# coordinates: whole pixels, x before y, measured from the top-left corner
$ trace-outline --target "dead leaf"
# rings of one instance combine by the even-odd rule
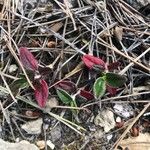
[[[4,141],[4,140],[0,138],[0,150],[39,150],[39,149],[36,145],[32,144],[25,140],[23,140],[19,142],[15,142],[15,143]]]
[[[51,26],[50,30],[55,31],[53,32],[58,32],[63,25],[63,23],[61,22],[57,22],[59,23],[55,23],[55,24]]]
[[[123,32],[123,28],[121,27],[116,26],[114,32],[115,35],[118,40],[121,41],[122,40]]]
[[[48,41],[47,46],[49,48],[54,48],[56,46],[56,42],[54,41]]]
[[[127,149],[130,150],[150,150],[150,134],[146,133],[145,134],[141,133],[140,133],[138,137],[130,137],[127,139],[121,141],[119,146],[123,148],[123,150]]]
[[[38,62],[31,52],[25,47],[21,47],[19,48],[20,56],[20,60],[23,65],[26,69],[34,71],[38,70]]]
[[[47,147],[48,145],[50,149],[52,150],[56,147],[55,146],[52,142],[51,140],[48,140],[46,141]]]

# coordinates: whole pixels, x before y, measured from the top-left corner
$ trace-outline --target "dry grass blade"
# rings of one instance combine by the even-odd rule
[[[131,61],[135,64],[139,66],[145,70],[149,72],[150,72],[150,68],[147,67],[141,63],[137,62],[137,60],[136,60],[131,57],[126,55],[122,52],[117,49],[117,48],[106,45],[101,42],[97,42],[100,43],[102,45],[106,46],[107,47],[115,52],[120,55],[126,58]]]
[[[64,3],[67,9],[66,8],[67,13],[70,17],[73,23],[74,29],[75,30],[77,30],[76,24],[72,14],[70,10],[68,0],[64,0]]]
[[[8,112],[9,111],[4,109],[2,104],[0,100],[0,109],[1,109],[5,119],[6,119],[7,122],[11,131],[12,136],[14,141],[15,141],[16,137],[15,139],[14,131],[11,124],[10,117]]]
[[[27,74],[22,64],[14,51],[7,39],[8,38],[5,38],[6,44],[8,47],[11,53],[14,57],[18,63],[22,70],[29,84],[32,88],[33,90],[34,88],[34,87]]]
[[[140,95],[144,95],[148,94],[146,95],[150,94],[150,91],[145,91],[147,92],[142,92],[130,94],[131,95],[118,96],[109,98],[103,99],[99,101],[94,102],[87,104],[81,107],[84,107],[82,108],[88,107],[92,105],[98,104],[102,101],[102,102],[111,101],[119,99],[122,99],[136,96]]]
[[[150,46],[149,42],[150,20],[148,12],[150,4],[142,3],[145,0],[130,2],[132,1],[114,0],[95,1],[91,0],[35,0],[31,1],[27,0],[0,0],[0,16],[1,20],[0,45],[0,76],[1,80],[0,90],[1,106],[3,122],[2,127],[2,134],[7,141],[11,140],[16,137],[30,141],[30,136],[35,143],[42,138],[46,141],[51,139],[56,148],[67,149],[86,149],[86,147],[93,149],[98,149],[102,147],[106,149],[116,149],[119,144],[126,136],[127,132],[133,135],[131,130],[135,127],[140,134],[149,130],[149,109],[150,105],[149,101],[150,89],[150,67],[149,60]],[[42,118],[44,132],[37,136],[22,134],[21,124],[25,122],[28,123],[32,119],[37,119]],[[109,132],[105,130],[106,123],[103,125],[95,123],[98,114],[105,109],[110,110],[113,114],[114,121],[113,126]],[[32,58],[28,61],[24,63],[19,60],[20,47],[25,47],[33,53],[38,63],[30,70],[25,64],[31,64],[35,61]],[[109,116],[102,120],[106,121]],[[48,149],[47,144],[44,149]],[[55,141],[55,134],[58,134],[56,138]],[[90,58],[86,60],[86,56]],[[100,99],[96,99],[101,95]],[[84,136],[87,129],[86,136]]]
[[[14,101],[15,102],[17,103],[17,101],[11,91],[2,73],[1,72],[0,70],[0,75],[8,91],[10,95]]]
[[[130,67],[134,65],[133,61],[132,63],[128,64],[124,69],[119,72],[119,74],[123,75]],[[137,61],[147,53],[150,51],[150,48],[149,48],[146,50],[140,55],[135,59],[133,60],[136,61]],[[150,70],[149,69],[149,71],[150,71]]]

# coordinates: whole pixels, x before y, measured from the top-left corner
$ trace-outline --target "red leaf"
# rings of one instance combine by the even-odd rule
[[[95,57],[91,55],[90,55],[87,54],[83,56],[82,59],[85,65],[90,69],[92,69],[94,65],[99,65],[103,68],[105,68],[105,63],[102,59]]]
[[[25,68],[31,70],[36,71],[38,68],[38,62],[29,50],[25,47],[22,47],[19,49],[20,53],[20,60]]]
[[[106,87],[107,90],[110,94],[112,96],[116,95],[117,91],[117,89],[107,85],[107,89]]]
[[[87,99],[88,100],[92,100],[94,98],[93,93],[92,95],[89,91],[83,90],[80,91],[80,96],[81,96]]]
[[[35,95],[35,98],[37,102],[40,107],[45,107],[48,96],[48,87],[47,83],[43,80],[39,80],[41,81],[35,83],[34,85],[35,89],[34,91]]]
[[[57,87],[63,89],[63,90],[71,92],[76,91],[76,87],[75,83],[74,83],[70,81],[65,80],[60,82],[54,87]]]
[[[117,62],[110,63],[108,66],[108,70],[110,71],[114,71],[112,70],[118,69],[119,65],[120,67],[120,62],[116,61]]]

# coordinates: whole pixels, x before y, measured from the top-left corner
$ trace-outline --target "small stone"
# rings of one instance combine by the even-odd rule
[[[46,104],[46,107],[51,108],[58,106],[58,100],[54,97],[53,97],[49,99],[48,100]]]
[[[1,139],[0,140],[0,150],[39,150],[39,149],[36,145],[32,144],[31,144],[27,141],[24,140],[19,142],[20,143],[13,143],[7,142]]]
[[[45,141],[43,140],[39,141],[37,141],[36,144],[37,145],[39,149],[44,149],[45,147]]]
[[[11,73],[15,72],[18,68],[16,64],[13,64],[9,66],[9,73]]]
[[[52,142],[54,142],[60,139],[61,137],[61,128],[58,126],[57,126],[51,130],[50,133],[52,138]]]
[[[94,122],[88,124],[88,128],[91,132],[95,132],[96,130],[96,125],[94,124],[92,123]]]
[[[20,140],[21,139],[17,138],[14,140],[18,143]]]
[[[117,117],[116,120],[117,124],[118,123],[122,121],[120,117]]]
[[[134,111],[132,107],[133,106],[131,106],[127,104],[115,104],[114,107],[113,106],[115,112],[125,118],[128,118],[134,115]]]
[[[48,139],[46,143],[48,147],[49,146],[52,150],[55,148],[55,145],[49,140]]]
[[[104,136],[104,131],[102,129],[98,129],[100,130],[95,131],[93,135],[96,139],[98,139],[102,138],[103,134]]]
[[[98,125],[104,128],[104,130],[106,133],[110,131],[110,130],[114,128],[116,123],[115,124],[114,116],[113,112],[109,110],[105,110],[101,111],[95,118],[94,121],[95,125]]]
[[[42,118],[39,118],[39,119],[32,121],[30,121],[22,125],[21,128],[25,130],[28,134],[40,134],[41,133],[41,129],[43,122]]]
[[[112,139],[113,135],[111,134],[107,136],[107,140],[110,141]]]

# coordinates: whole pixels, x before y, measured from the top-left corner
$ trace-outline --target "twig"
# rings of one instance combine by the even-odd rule
[[[113,97],[100,100],[103,102],[110,101],[112,101],[118,99],[120,99],[132,97],[140,95],[150,94],[150,91],[146,91],[148,92],[143,92],[131,94],[130,95],[118,96],[120,97],[116,96],[118,97]],[[99,102],[100,101],[95,101],[97,102],[90,103],[83,106],[82,105],[83,108],[88,107],[92,105],[98,104]]]
[[[53,35],[59,39],[61,39],[63,41],[75,50],[79,53],[83,55],[86,54],[84,52],[79,49],[73,44],[71,43],[63,37],[58,33],[57,33],[50,29],[46,27],[42,27],[44,28],[48,31],[52,33],[53,33]],[[13,15],[14,14],[19,17],[23,19],[27,20],[36,25],[41,26],[41,24],[33,22],[32,20],[28,18],[17,13],[15,13],[9,10],[6,11],[10,11]]]
[[[134,63],[132,61],[131,63],[127,65],[124,69],[119,72],[119,74],[123,75],[130,67],[134,65]],[[135,59],[133,60],[136,61],[137,61],[147,53],[150,51],[150,48],[149,48],[146,50],[140,55]],[[149,68],[149,70],[150,70],[150,69]]]

